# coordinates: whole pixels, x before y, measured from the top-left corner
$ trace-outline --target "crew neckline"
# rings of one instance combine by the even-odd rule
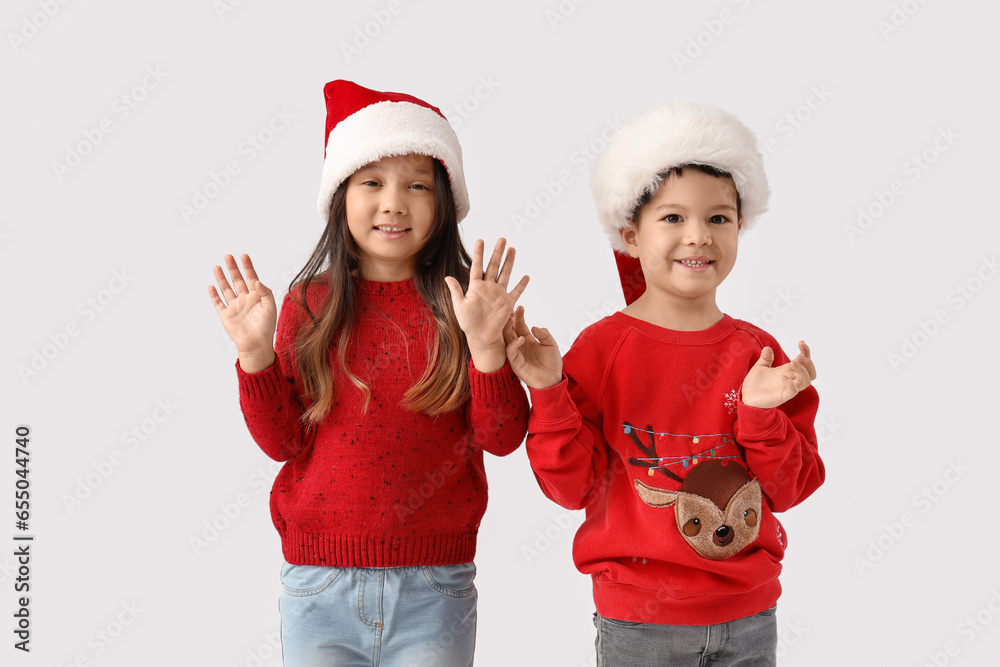
[[[726,314],[716,323],[705,329],[690,331],[684,331],[671,329],[616,311],[611,317],[624,325],[635,329],[645,334],[660,340],[689,344],[712,343],[721,339],[733,331],[737,325],[737,320]]]
[[[355,278],[355,284],[360,291],[372,296],[388,296],[412,293],[417,292],[413,277],[400,281],[377,281],[360,278]]]

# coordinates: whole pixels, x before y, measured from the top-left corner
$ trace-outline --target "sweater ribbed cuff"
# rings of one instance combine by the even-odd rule
[[[469,369],[469,378],[471,395],[481,399],[489,400],[502,399],[510,396],[519,388],[520,381],[515,375],[507,362],[498,370],[490,373],[484,373],[480,371],[470,362]]]
[[[542,432],[546,431],[545,425],[559,424],[567,420],[575,418],[580,414],[568,392],[568,379],[564,374],[562,380],[555,385],[542,389],[528,388],[531,400],[531,408],[529,420],[529,432]]]
[[[279,358],[276,354],[273,364],[267,368],[255,373],[247,373],[241,368],[238,358],[235,364],[238,377],[240,393],[250,399],[257,400],[273,397],[279,393],[282,384],[286,381],[280,364]]]

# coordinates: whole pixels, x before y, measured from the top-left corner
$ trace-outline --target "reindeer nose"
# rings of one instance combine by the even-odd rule
[[[713,541],[717,546],[726,546],[732,541],[734,534],[730,526],[724,525],[715,530]]]

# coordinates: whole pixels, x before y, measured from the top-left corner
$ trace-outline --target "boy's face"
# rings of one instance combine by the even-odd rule
[[[648,291],[652,291],[681,300],[684,306],[715,306],[715,290],[733,269],[737,252],[737,239],[741,221],[737,216],[737,193],[731,178],[712,176],[688,167],[680,174],[671,174],[662,182],[654,196],[640,209],[637,220],[621,231],[622,238],[630,254],[640,260]]]

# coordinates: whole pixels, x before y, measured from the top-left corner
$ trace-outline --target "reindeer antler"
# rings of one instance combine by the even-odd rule
[[[651,425],[647,425],[646,429],[649,434],[650,443],[648,447],[642,444],[635,432],[635,428],[627,421],[623,423],[626,433],[636,446],[648,457],[657,460],[653,461],[642,460],[635,458],[629,458],[628,464],[658,470],[663,474],[679,482],[683,483],[683,479],[674,473],[667,469],[659,466],[654,437],[653,429]]]

